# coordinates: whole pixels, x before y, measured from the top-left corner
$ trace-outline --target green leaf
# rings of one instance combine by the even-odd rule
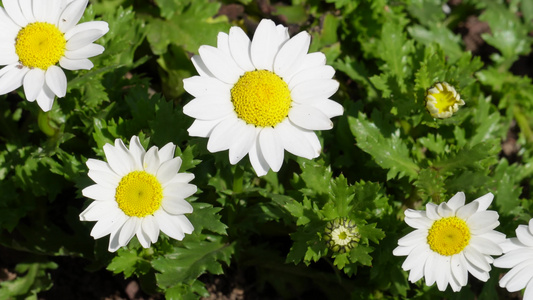
[[[385,169],[389,170],[387,174],[387,180],[396,177],[401,178],[406,176],[412,179],[417,177],[419,169],[418,165],[413,162],[409,155],[409,151],[406,145],[401,138],[398,130],[389,137],[383,135],[378,127],[373,123],[366,119],[361,113],[357,119],[349,115],[348,119],[352,133],[356,138],[357,146],[372,156],[378,165]]]
[[[188,281],[193,280],[205,272],[213,274],[220,274],[223,272],[222,263],[229,264],[231,256],[233,255],[235,245],[224,242],[220,236],[209,236],[208,240],[203,241],[195,240],[183,240],[183,247],[176,247],[169,253],[152,261],[152,266],[161,273],[156,274],[157,283],[162,288],[170,287]]]
[[[23,297],[27,299],[37,299],[37,295],[39,292],[49,290],[53,284],[51,277],[46,271],[48,269],[57,269],[57,264],[53,262],[39,263],[41,262],[34,262],[30,263],[20,263],[16,265],[15,270],[19,275],[14,279],[9,281],[4,281],[0,283],[0,299],[5,300],[22,298]]]
[[[227,32],[230,26],[227,22],[226,16],[213,17],[217,14],[220,7],[220,3],[204,0],[191,1],[191,4],[185,7],[182,11],[176,12],[167,20],[155,19],[151,19],[147,27],[147,37],[154,53],[160,55],[166,52],[169,45],[173,43],[192,53],[196,53],[201,45],[215,45],[218,32]]]
[[[404,30],[404,24],[405,20],[400,19],[396,21],[390,21],[384,24],[381,34],[381,38],[378,44],[378,55],[385,63],[380,69],[395,78],[402,92],[406,91],[406,86],[404,80],[410,72],[411,57],[410,54],[414,51],[413,40],[408,40]]]
[[[510,67],[513,62],[521,55],[531,52],[531,44],[533,40],[528,34],[528,29],[522,23],[516,14],[510,11],[505,5],[492,1],[480,17],[480,20],[490,23],[491,33],[482,34],[482,38],[490,45],[496,48],[501,52],[502,57],[493,54],[492,59],[506,67]]]
[[[221,217],[219,213],[221,208],[216,208],[209,204],[197,202],[190,203],[192,204],[194,210],[192,214],[187,215],[188,218],[194,226],[196,232],[201,232],[204,228],[212,232],[217,233],[222,235],[226,235],[227,226],[220,221]]]
[[[125,249],[126,248],[121,248],[111,262],[107,267],[107,270],[114,272],[116,274],[120,273],[124,273],[124,276],[127,278],[131,277],[136,271],[138,264],[144,260],[138,256],[135,250]]]

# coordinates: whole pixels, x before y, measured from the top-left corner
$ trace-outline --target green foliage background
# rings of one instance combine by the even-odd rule
[[[105,53],[92,59],[96,67],[89,71],[68,72],[68,96],[56,101],[51,112],[43,113],[36,104],[27,102],[21,90],[0,97],[0,245],[3,252],[16,253],[17,260],[2,262],[17,278],[0,283],[0,299],[35,298],[53,286],[58,257],[81,258],[88,263],[87,271],[102,270],[137,278],[146,294],[161,293],[169,299],[193,299],[209,296],[205,284],[221,273],[231,281],[240,276],[249,295],[290,298],[308,297],[368,299],[509,299],[510,295],[496,284],[503,270],[493,269],[487,284],[470,277],[468,286],[457,293],[407,282],[407,273],[400,269],[404,258],[391,256],[399,238],[411,230],[403,221],[404,208],[422,209],[427,202],[439,203],[464,190],[468,202],[490,191],[496,195],[491,208],[500,212],[500,231],[512,236],[517,225],[527,223],[532,216],[533,142],[533,86],[529,77],[517,71],[528,56],[530,75],[533,25],[533,2],[526,0],[467,0],[450,2],[450,14],[443,11],[444,1],[434,0],[300,0],[277,2],[245,0],[235,1],[187,0],[94,0],[81,21],[107,20],[111,31],[97,42],[105,46]],[[182,80],[197,74],[190,60],[200,45],[216,45],[217,33],[238,25],[251,35],[261,18],[270,18],[289,27],[291,35],[304,30],[312,34],[311,52],[325,52],[329,64],[336,68],[340,89],[333,98],[345,107],[345,115],[334,119],[334,129],[318,133],[324,150],[319,158],[312,161],[287,154],[281,171],[257,178],[247,159],[232,167],[225,152],[212,154],[206,150],[207,139],[189,137],[186,130],[194,121],[183,114],[182,108],[192,97],[184,92]],[[88,158],[104,159],[102,146],[119,138],[127,142],[132,135],[139,135],[145,147],[173,142],[184,162],[181,171],[193,172],[198,191],[191,200],[195,211],[189,217],[196,230],[180,242],[161,235],[159,242],[144,250],[134,237],[129,246],[113,254],[107,252],[108,237],[94,241],[89,233],[93,223],[80,223],[78,215],[90,201],[81,197],[81,189],[91,184],[85,163]],[[425,91],[437,81],[445,81],[455,86],[466,103],[451,119],[433,120],[424,107]],[[358,246],[344,254],[331,253],[322,237],[328,221],[349,216],[359,227],[362,238]],[[461,33],[472,16],[487,24],[491,31],[481,34],[480,47],[474,54],[467,51]]]

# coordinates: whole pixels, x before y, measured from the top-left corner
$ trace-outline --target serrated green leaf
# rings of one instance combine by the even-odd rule
[[[415,178],[418,174],[419,168],[410,157],[408,148],[400,137],[398,132],[393,133],[390,137],[384,137],[379,128],[368,120],[361,113],[358,118],[348,117],[348,119],[352,133],[356,138],[357,146],[369,154],[375,159],[376,163],[383,168],[388,169],[387,180],[396,177],[400,178],[407,176],[411,179]]]
[[[222,208],[214,207],[208,203],[193,202],[191,204],[194,210],[192,214],[187,215],[188,218],[195,227],[195,231],[200,232],[204,229],[223,235],[227,234],[226,232],[227,226],[220,221],[221,217],[219,213]]]
[[[181,46],[188,52],[196,53],[201,45],[215,45],[218,32],[228,32],[229,26],[226,16],[219,16],[214,18],[220,7],[220,3],[203,0],[194,1],[182,11],[174,14],[169,20],[156,19],[152,19],[147,26],[147,37],[154,53],[160,55],[166,52],[169,44],[174,43],[179,46]]]
[[[115,256],[111,262],[107,267],[107,270],[114,272],[116,274],[120,273],[124,273],[124,276],[127,278],[131,277],[135,272],[138,265],[142,260],[137,254],[135,250],[123,249],[123,248],[118,251],[117,256]]]
[[[211,236],[208,240],[204,241],[193,240],[183,241],[183,247],[175,247],[172,252],[152,261],[152,266],[159,272],[156,276],[158,285],[163,288],[174,286],[182,282],[193,280],[205,272],[213,274],[221,274],[223,271],[221,263],[229,264],[230,259],[234,252],[235,245],[224,242],[220,236]]]

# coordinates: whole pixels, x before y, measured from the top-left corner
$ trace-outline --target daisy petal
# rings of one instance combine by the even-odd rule
[[[65,53],[65,57],[72,60],[86,59],[87,58],[96,56],[103,53],[105,49],[103,46],[96,44],[92,43],[85,46],[75,50],[66,50]]]
[[[224,95],[224,99],[230,99],[231,95],[230,94],[231,86],[223,82],[216,78],[211,77],[199,76],[192,76],[194,77],[187,78],[183,80],[184,88],[187,92],[195,97],[200,97],[210,95],[216,96],[217,95]]]
[[[333,124],[329,118],[323,113],[317,109],[310,106],[304,105],[294,105],[289,112],[289,117],[290,121],[301,127],[305,129],[312,130],[328,130],[332,128]]]
[[[139,170],[143,168],[143,162],[142,160],[146,152],[142,145],[141,144],[139,139],[137,136],[133,136],[130,140],[129,147],[129,151],[131,155],[135,170]]]
[[[241,122],[241,126],[237,126],[237,130],[233,139],[233,143],[229,149],[229,159],[231,164],[235,164],[239,162],[250,150],[252,146],[256,141],[258,133],[258,129],[254,126],[249,124],[245,124],[243,121],[239,120]]]
[[[162,163],[157,172],[157,177],[163,186],[171,180],[178,172],[181,166],[182,162],[182,161],[180,157],[176,157],[172,159],[163,163]]]
[[[5,66],[2,70],[7,69],[6,73],[0,77],[0,95],[6,94],[16,89],[22,85],[24,76],[26,75],[30,68],[24,68],[20,69],[15,67],[7,68],[10,66]]]
[[[316,99],[320,100],[330,98],[338,89],[339,85],[338,81],[331,79],[319,79],[307,81],[296,86],[291,90],[291,96],[294,101],[298,103],[304,103],[311,102]]]
[[[21,27],[25,27],[28,23],[28,21],[23,15],[19,5],[19,1],[17,0],[3,0],[2,2],[5,10],[9,16],[17,25]]]
[[[157,242],[159,234],[159,226],[154,216],[150,215],[148,215],[143,218],[141,226],[143,231],[147,234],[150,239],[151,242],[153,243]]]
[[[56,66],[50,66],[45,73],[45,81],[47,85],[52,91],[56,95],[60,98],[64,97],[66,95],[67,81],[66,76],[62,69]]]
[[[108,163],[115,173],[121,176],[125,175],[134,170],[134,164],[132,160],[131,156],[128,150],[120,139],[115,139],[115,147],[109,144],[104,145],[103,149],[107,158]]]
[[[20,0],[19,3],[22,14],[27,21],[28,23],[32,23],[36,21],[36,20],[33,14],[32,5],[32,0]]]
[[[258,150],[257,146],[257,142],[253,143],[251,148],[249,152],[249,159],[252,166],[258,177],[263,176],[267,174],[270,168],[267,162],[260,151]]]
[[[261,152],[272,170],[277,173],[282,166],[284,154],[284,149],[281,144],[278,138],[274,129],[270,127],[265,127],[260,131],[258,140]]]
[[[231,54],[233,58],[239,67],[245,71],[252,71],[256,68],[251,61],[250,52],[251,41],[241,28],[235,26],[230,29],[229,36],[229,46]]]
[[[193,212],[193,208],[190,203],[183,199],[179,198],[170,197],[166,197],[162,203],[163,208],[168,212],[167,213],[174,215],[184,214]]]
[[[160,230],[167,235],[172,238],[177,240],[181,240],[185,237],[184,232],[180,225],[175,221],[173,221],[174,216],[169,215],[162,210],[159,210],[154,213],[155,218],[156,218],[159,225]]]
[[[311,144],[302,133],[308,132],[304,129],[298,128],[294,126],[287,120],[277,125],[275,129],[279,138],[284,149],[293,154],[297,156],[303,157],[309,159],[315,158],[319,156],[320,152],[317,153],[314,148]],[[309,133],[314,134],[314,131]]]
[[[188,103],[183,107],[183,112],[187,115],[197,119],[208,120],[212,120],[222,118],[229,114],[234,113],[234,109],[233,105],[230,101],[226,101],[225,97],[221,96],[208,96],[206,97],[198,98],[194,99]]]
[[[261,69],[273,71],[273,65],[275,56],[279,48],[278,35],[275,24],[272,20],[263,19],[258,26],[254,34],[250,47],[251,59],[256,69],[261,70]]]
[[[275,58],[274,65],[274,72],[280,75],[280,77],[285,78],[285,76],[294,73],[291,72],[294,65],[299,65],[303,59],[309,48],[311,37],[307,32],[303,31],[298,34],[285,43],[281,48],[277,54]]]
[[[172,197],[177,198],[184,199],[192,195],[197,192],[197,188],[195,185],[191,184],[185,184],[175,183],[173,184],[165,187],[163,193],[165,198],[166,197]]]
[[[45,73],[42,69],[38,68],[32,68],[26,75],[23,80],[23,84],[24,92],[28,101],[35,101],[42,89],[45,81]]]
[[[140,227],[140,221],[138,218],[134,217],[130,217],[121,228],[119,236],[119,242],[120,246],[124,246],[127,245],[137,231],[138,227],[139,225]]]
[[[488,193],[484,195],[473,201],[479,202],[479,206],[478,211],[483,211],[487,209],[488,209],[494,198],[494,196],[492,193]]]
[[[60,66],[65,69],[70,70],[83,70],[81,69],[87,70],[91,70],[94,65],[90,60],[86,59],[70,59],[66,57],[62,57],[59,62]]]
[[[61,31],[65,33],[76,25],[82,17],[86,7],[88,3],[88,0],[77,0],[70,2],[62,13],[60,17],[58,26]]]
[[[82,192],[83,196],[84,196],[91,199],[102,201],[114,201],[115,197],[115,190],[111,188],[107,188],[103,186],[96,184],[83,188]]]
[[[202,120],[196,119],[193,123],[188,129],[188,132],[190,136],[197,137],[208,137],[211,135],[212,131],[221,121],[220,119],[210,120]]]
[[[158,151],[159,156],[161,163],[163,163],[172,159],[173,159],[175,152],[176,146],[172,143],[167,143],[165,146]]]
[[[48,86],[45,82],[36,100],[40,108],[45,112],[49,111],[53,106],[55,95],[54,93]]]
[[[447,205],[454,211],[458,209],[459,207],[464,206],[465,202],[465,194],[462,192],[457,192],[447,203]]]
[[[107,22],[103,21],[92,21],[79,24],[75,26],[66,32],[65,33],[65,39],[67,40],[67,50],[75,50],[93,42],[97,39],[102,36],[109,31],[109,27]],[[80,47],[69,47],[68,44],[75,36],[75,41],[72,46],[76,45]]]
[[[211,153],[213,153],[229,149],[232,143],[233,138],[235,133],[235,128],[238,122],[238,118],[226,118],[219,123],[212,131],[209,137],[207,148]]]
[[[103,217],[107,212],[117,209],[117,203],[114,201],[93,201],[80,215],[80,221],[97,221]]]
[[[143,163],[143,167],[145,171],[149,173],[154,175],[157,174],[157,171],[160,165],[160,161],[158,152],[157,147],[153,146],[146,153],[144,157]]]
[[[240,77],[244,72],[240,69],[229,55],[221,50],[214,47],[204,45],[199,48],[199,53],[204,63],[214,76],[224,82],[229,84],[233,84],[237,82]]]

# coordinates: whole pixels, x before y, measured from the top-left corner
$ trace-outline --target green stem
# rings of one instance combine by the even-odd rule
[[[242,167],[238,165],[235,168],[233,183],[233,192],[236,194],[242,193],[243,189],[243,177],[244,171]]]
[[[516,120],[521,131],[524,135],[528,143],[533,143],[533,131],[530,126],[527,118],[521,111],[519,107],[515,105],[513,108],[513,113],[514,117]]]

